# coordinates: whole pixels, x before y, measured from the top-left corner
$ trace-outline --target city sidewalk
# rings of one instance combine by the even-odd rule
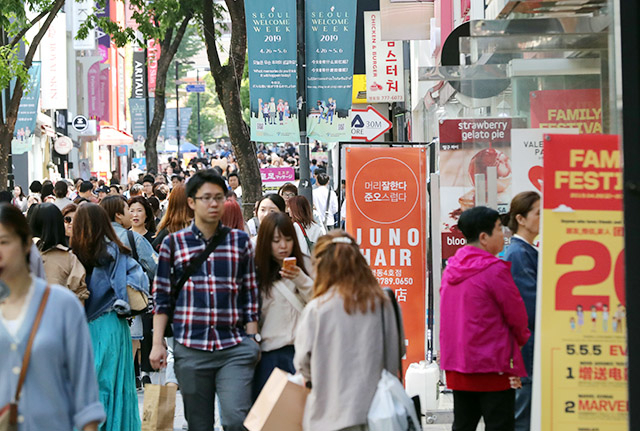
[[[182,431],[185,423],[183,404],[180,392],[178,390],[176,397],[176,404],[174,424],[174,431]],[[452,412],[453,404],[453,399],[452,394],[441,394],[440,396],[438,409]],[[451,431],[451,424],[425,424],[423,419],[423,431]],[[140,415],[142,418],[143,410],[143,392],[139,392],[138,397]],[[216,411],[216,421],[214,431],[223,431],[219,418],[217,410]],[[476,431],[484,431],[484,424],[481,422]]]

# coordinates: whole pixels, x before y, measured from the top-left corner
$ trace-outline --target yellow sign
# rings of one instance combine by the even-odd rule
[[[598,187],[585,190],[580,184],[573,184],[555,180],[561,172],[569,171],[577,175],[580,170],[595,172],[600,176],[614,178],[620,171],[619,163],[597,164],[576,163],[574,155],[577,151],[586,154],[593,152],[608,157],[619,157],[618,137],[603,135],[546,135],[544,143],[544,187],[541,290],[542,297],[541,324],[541,429],[547,431],[610,431],[627,430],[628,410],[627,386],[628,382],[624,282],[624,233],[621,195],[610,192],[616,189],[601,182]]]

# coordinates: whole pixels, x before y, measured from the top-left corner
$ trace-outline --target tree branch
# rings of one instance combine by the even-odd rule
[[[238,0],[225,0],[232,23],[231,28],[231,47],[230,52],[231,64],[234,70],[235,77],[239,86],[242,79],[246,57],[247,43],[247,37],[245,16],[244,1]]]
[[[172,53],[172,58],[177,51],[179,47],[188,26],[189,22],[193,15],[193,11],[189,11],[185,16],[171,45],[170,49]]]
[[[207,54],[211,67],[211,72],[213,76],[219,75],[222,71],[222,67],[218,51],[216,45],[214,16],[213,11],[213,2],[210,0],[203,0],[203,32],[205,39],[205,43]]]
[[[12,47],[19,43],[20,41],[33,26],[45,16],[50,12],[46,10],[42,12],[36,17],[17,34],[9,44],[10,47]]]
[[[27,70],[31,67],[33,58],[40,43],[55,17],[64,4],[65,0],[56,0],[51,9],[45,21],[31,42],[27,54],[25,55],[24,66]],[[18,77],[15,84],[14,91],[9,104],[7,108],[6,117],[17,117],[19,106],[23,93],[23,81]]]

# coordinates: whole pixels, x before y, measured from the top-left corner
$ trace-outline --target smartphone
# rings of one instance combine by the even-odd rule
[[[296,266],[296,257],[288,257],[283,259],[283,269],[291,269]]]

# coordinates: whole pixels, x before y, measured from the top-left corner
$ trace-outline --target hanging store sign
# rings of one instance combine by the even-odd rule
[[[147,80],[145,74],[145,66],[146,60],[144,51],[134,51],[133,56],[133,69],[132,82],[131,97],[134,98],[140,99],[145,97],[145,88],[147,84]]]
[[[476,205],[476,174],[484,174],[486,182],[488,167],[495,167],[497,174],[497,190],[498,212],[507,213],[512,196],[511,132],[513,126],[524,125],[524,121],[507,118],[489,118],[485,119],[473,119],[441,120],[440,125],[440,139],[439,156],[441,211],[442,258],[447,259],[455,254],[457,250],[467,243],[457,224],[462,212]],[[481,201],[486,201],[486,196]]]
[[[148,74],[148,93],[151,95],[155,94],[156,80],[157,76],[158,62],[161,52],[161,47],[160,43],[152,39],[148,41],[147,58],[148,66],[147,70]]]
[[[544,185],[542,231],[542,264],[538,284],[542,298],[538,318],[541,323],[540,345],[541,359],[541,430],[570,431],[626,431],[628,426],[626,311],[624,275],[624,231],[622,205],[622,181],[620,143],[619,137],[610,135],[544,135]]]
[[[73,148],[73,141],[69,137],[65,136],[60,136],[55,140],[54,144],[54,148],[57,153],[61,155],[66,155],[70,153]]]
[[[250,120],[251,139],[260,142],[271,142],[300,141],[297,103],[297,51],[296,0],[267,1],[263,0],[245,0],[245,9],[248,44],[251,122]]]
[[[425,326],[426,256],[425,252],[426,224],[426,151],[421,148],[361,148],[346,148],[346,184],[351,185],[347,195],[347,231],[355,237],[381,286],[391,288],[395,293],[402,310],[407,350],[404,366],[425,359]]]
[[[307,129],[308,138],[325,142],[335,142],[349,140],[351,136],[349,111],[351,106],[356,24],[357,0],[345,0],[338,2],[328,2],[324,0],[307,0],[305,4],[306,53]]]
[[[387,103],[404,101],[404,78],[403,45],[402,41],[381,41],[381,23],[380,12],[364,12],[365,30],[366,88],[367,103]]]
[[[20,102],[18,113],[13,136],[19,140],[23,141],[30,137],[35,130],[38,111],[38,105],[40,96],[41,64],[39,61],[34,61],[29,69],[29,81],[26,87],[23,91],[23,96]],[[11,84],[12,92],[15,85],[15,78]]]
[[[93,13],[94,2],[91,0],[77,0],[72,2],[72,41],[74,50],[94,50],[96,47],[96,41],[95,28],[88,29],[88,35],[83,39],[77,40],[78,31],[82,25]]]
[[[530,93],[531,125],[534,128],[578,128],[581,133],[602,133],[602,113],[600,89],[580,89],[578,90],[550,90],[534,91]]]
[[[65,14],[59,12],[56,16],[49,27],[41,43],[40,49],[42,65],[42,78],[41,89],[42,93],[41,108],[45,110],[67,109],[67,71],[66,42],[66,21]]]
[[[295,171],[293,167],[280,167],[278,168],[261,168],[260,171],[262,183],[263,193],[276,193],[281,186],[287,183],[295,183]]]

